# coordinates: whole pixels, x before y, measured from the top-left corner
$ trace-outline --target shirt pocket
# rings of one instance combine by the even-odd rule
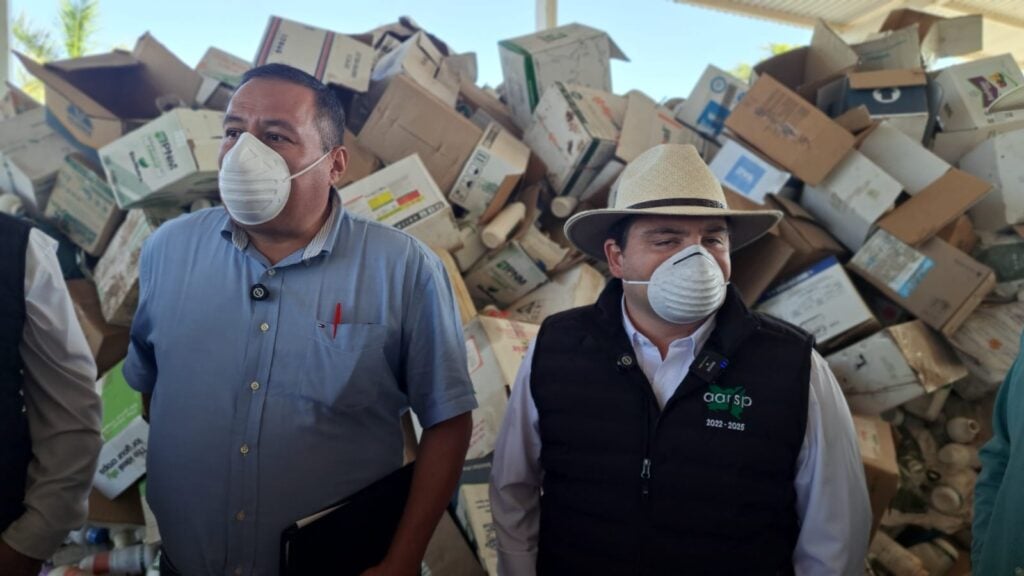
[[[301,381],[300,392],[302,396],[334,410],[346,411],[364,408],[376,400],[379,388],[386,379],[384,375],[391,373],[384,354],[388,328],[381,324],[337,324],[337,333],[331,323],[319,322],[314,325],[303,367],[306,376]]]

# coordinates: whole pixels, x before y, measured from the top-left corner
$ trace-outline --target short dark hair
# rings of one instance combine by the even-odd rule
[[[291,66],[279,63],[272,63],[250,69],[243,75],[239,88],[250,80],[261,78],[280,80],[308,88],[314,93],[315,99],[316,114],[315,119],[320,137],[323,151],[327,152],[338,146],[342,145],[346,122],[344,108],[336,93],[323,83],[308,73]]]
[[[608,233],[608,238],[613,240],[618,247],[622,250],[625,250],[629,232],[635,220],[635,216],[627,216],[613,224]]]

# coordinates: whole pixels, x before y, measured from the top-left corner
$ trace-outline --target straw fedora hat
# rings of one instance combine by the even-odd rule
[[[608,208],[584,211],[574,215],[565,223],[565,235],[581,251],[600,260],[604,259],[604,244],[612,227],[623,218],[643,215],[658,216],[723,217],[729,222],[731,251],[735,251],[763,235],[781,219],[783,213],[773,210],[755,211],[729,210],[720,184],[692,145],[662,144],[648,150],[628,164],[617,181],[610,198]]]

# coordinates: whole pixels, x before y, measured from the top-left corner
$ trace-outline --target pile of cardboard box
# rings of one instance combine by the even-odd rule
[[[113,455],[97,477],[99,521],[141,522],[139,504],[116,505],[127,494],[137,497],[138,457],[145,452],[145,430],[119,392],[119,370],[138,293],[138,259],[143,242],[163,221],[215,203],[222,114],[242,75],[252,65],[281,62],[304,70],[334,87],[347,109],[350,169],[335,183],[346,210],[411,233],[438,252],[451,278],[465,330],[469,369],[479,399],[466,474],[456,499],[462,540],[446,517],[429,555],[449,574],[495,572],[496,555],[486,487],[488,463],[519,363],[546,316],[595,301],[608,276],[602,263],[585,260],[565,239],[561,225],[576,211],[603,207],[623,166],[647,149],[665,142],[694,144],[726,189],[731,207],[780,210],[785,218],[768,235],[733,255],[733,282],[749,306],[800,326],[815,336],[854,411],[876,522],[885,532],[871,561],[879,570],[917,527],[940,527],[961,557],[969,547],[971,458],[939,456],[972,454],[985,438],[992,396],[1016,354],[1024,311],[1016,296],[1024,284],[1024,194],[1019,156],[1024,149],[1024,74],[1009,54],[928,70],[937,58],[965,55],[981,49],[980,16],[946,19],[907,9],[894,11],[876,37],[852,45],[819,22],[810,44],[755,65],[751,79],[740,79],[710,65],[687,98],[658,103],[640,91],[613,93],[609,61],[626,57],[606,33],[577,23],[497,43],[505,81],[497,91],[477,85],[475,55],[456,53],[409,18],[353,36],[272,17],[252,63],[212,48],[193,71],[147,33],[132,50],[44,64],[18,57],[46,86],[45,108],[12,89],[0,104],[0,189],[21,200],[0,199],[0,210],[20,204],[28,216],[56,227],[61,241],[78,259],[65,270],[81,322],[104,377],[102,390],[124,417],[107,442]],[[981,431],[967,439],[946,429],[956,418],[974,420]]]

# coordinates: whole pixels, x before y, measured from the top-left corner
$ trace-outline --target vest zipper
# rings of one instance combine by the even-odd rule
[[[649,495],[649,481],[651,477],[651,459],[645,457],[642,462],[641,478],[642,480],[641,495],[646,499]]]

